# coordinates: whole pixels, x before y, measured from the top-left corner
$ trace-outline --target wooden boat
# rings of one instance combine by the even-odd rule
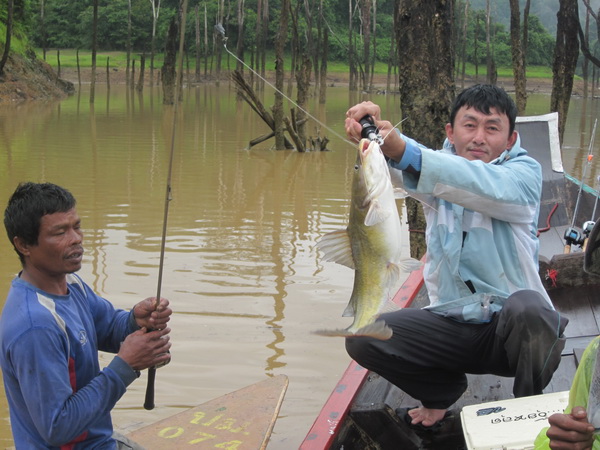
[[[266,448],[288,386],[288,378],[283,374],[256,383],[176,414],[129,433],[127,437],[139,445],[147,449],[183,449],[214,448],[244,450],[262,450]]]
[[[584,254],[576,239],[570,244],[570,253],[565,253],[565,231],[576,231],[582,239],[584,234],[577,228],[590,219],[599,193],[563,173],[557,125],[558,115],[554,113],[548,115],[518,118],[517,123],[523,146],[543,167],[543,191],[539,221],[540,239],[540,275],[556,308],[571,320],[565,332],[567,340],[560,365],[545,393],[568,391],[582,351],[592,339],[600,333],[600,268],[596,276],[583,271]],[[330,396],[301,445],[301,449],[440,449],[447,450],[467,448],[459,413],[466,406],[512,398],[512,379],[493,375],[468,375],[469,387],[457,403],[452,406],[450,415],[436,431],[417,431],[399,418],[395,412],[398,407],[414,407],[420,403],[376,374],[363,368],[352,361]],[[401,307],[422,307],[429,303],[421,271],[412,273],[396,294],[394,301]],[[588,257],[595,255],[597,266],[600,255],[600,242],[595,242],[588,250]],[[600,234],[600,221],[594,229],[596,240]],[[572,216],[576,208],[579,213],[573,222]]]

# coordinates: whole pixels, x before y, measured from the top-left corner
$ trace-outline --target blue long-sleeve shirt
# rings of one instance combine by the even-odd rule
[[[0,362],[9,408],[13,438],[17,449],[76,448],[112,449],[116,447],[112,435],[113,430],[110,412],[138,374],[117,355],[103,371],[99,367],[98,350],[116,353],[125,337],[137,328],[132,313],[114,308],[111,303],[95,294],[76,274],[68,275],[68,295],[51,295],[16,277],[13,281],[0,320]]]

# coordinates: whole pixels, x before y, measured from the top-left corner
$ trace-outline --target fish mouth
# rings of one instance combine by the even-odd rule
[[[376,142],[365,138],[362,138],[360,142],[358,147],[359,149],[359,154],[362,160],[370,153],[375,146]]]

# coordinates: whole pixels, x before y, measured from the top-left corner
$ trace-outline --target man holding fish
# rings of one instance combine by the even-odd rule
[[[400,172],[404,189],[413,197],[422,202],[427,223],[427,253],[424,276],[431,304],[423,309],[406,309],[384,314],[379,317],[394,332],[389,340],[351,336],[346,339],[347,352],[361,365],[378,373],[421,402],[422,406],[406,411],[406,418],[412,425],[426,428],[435,427],[445,416],[449,407],[458,400],[467,387],[466,373],[482,374],[486,373],[515,377],[513,391],[516,397],[541,394],[558,366],[565,341],[563,332],[569,320],[555,311],[538,275],[538,253],[537,224],[542,184],[540,165],[522,149],[515,125],[517,111],[513,101],[503,89],[490,85],[476,85],[461,92],[454,101],[446,129],[447,138],[441,151],[433,151],[396,131],[391,122],[382,120],[379,106],[370,102],[359,103],[348,110],[345,126],[349,138],[359,141],[363,127],[358,121],[370,115],[384,140],[380,148],[389,160],[390,170]]]

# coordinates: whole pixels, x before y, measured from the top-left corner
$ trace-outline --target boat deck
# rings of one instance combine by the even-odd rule
[[[453,450],[466,448],[460,418],[460,412],[464,406],[512,398],[513,379],[492,375],[468,375],[469,383],[467,390],[451,410],[451,416],[446,419],[441,429],[434,433],[416,431],[401,421],[395,413],[396,408],[418,406],[420,403],[376,374],[370,371],[350,410],[347,420],[353,426],[346,426],[343,434],[338,437],[330,449],[384,449],[388,448]],[[567,340],[560,365],[545,393],[569,390],[577,365],[583,351],[589,342],[600,333],[600,295],[600,283],[579,288],[574,296],[573,288],[554,289],[551,293],[553,303],[557,309],[571,320],[566,331]],[[421,307],[427,300],[423,288],[410,307]],[[377,437],[376,442],[371,437]]]

